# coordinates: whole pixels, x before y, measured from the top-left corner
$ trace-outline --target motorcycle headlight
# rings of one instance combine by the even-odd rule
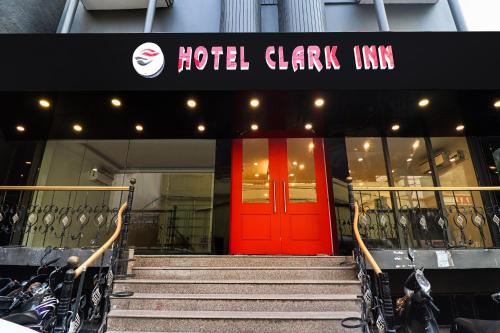
[[[415,275],[416,280],[422,291],[423,291],[427,294],[430,292],[431,286],[430,282],[426,278],[421,270],[417,270],[416,274]]]

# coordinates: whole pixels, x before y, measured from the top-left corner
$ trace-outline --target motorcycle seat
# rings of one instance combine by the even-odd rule
[[[30,325],[37,324],[40,320],[40,319],[37,312],[33,310],[32,310],[24,312],[11,314],[7,316],[2,318],[3,319],[7,321],[21,325]]]
[[[494,320],[483,320],[463,318],[457,318],[454,322],[450,333],[500,333],[500,321]]]

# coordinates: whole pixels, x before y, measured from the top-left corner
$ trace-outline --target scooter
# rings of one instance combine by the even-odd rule
[[[500,333],[500,320],[483,320],[463,318],[456,318],[451,328],[450,333]],[[495,303],[500,304],[500,291],[491,296]]]
[[[438,325],[434,314],[439,312],[437,306],[433,303],[433,299],[430,294],[431,289],[431,285],[424,274],[423,269],[416,268],[415,263],[415,257],[412,249],[408,249],[408,257],[413,266],[413,271],[404,283],[404,288],[405,296],[397,300],[396,311],[398,313],[402,323],[401,327],[398,329],[398,333],[439,333]]]

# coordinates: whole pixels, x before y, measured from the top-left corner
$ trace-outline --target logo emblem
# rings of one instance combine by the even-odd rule
[[[148,42],[137,47],[133,54],[132,60],[133,66],[137,73],[144,77],[149,78],[154,78],[158,76],[162,71],[164,67],[164,57],[163,53],[161,49],[157,44]]]

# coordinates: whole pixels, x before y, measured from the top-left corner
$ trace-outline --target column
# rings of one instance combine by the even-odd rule
[[[326,24],[325,21],[325,9],[324,0],[279,0],[278,4],[279,16],[279,22],[280,32],[324,32]]]
[[[221,0],[221,11],[220,32],[260,32],[260,22],[261,18],[260,13],[260,0]]]

